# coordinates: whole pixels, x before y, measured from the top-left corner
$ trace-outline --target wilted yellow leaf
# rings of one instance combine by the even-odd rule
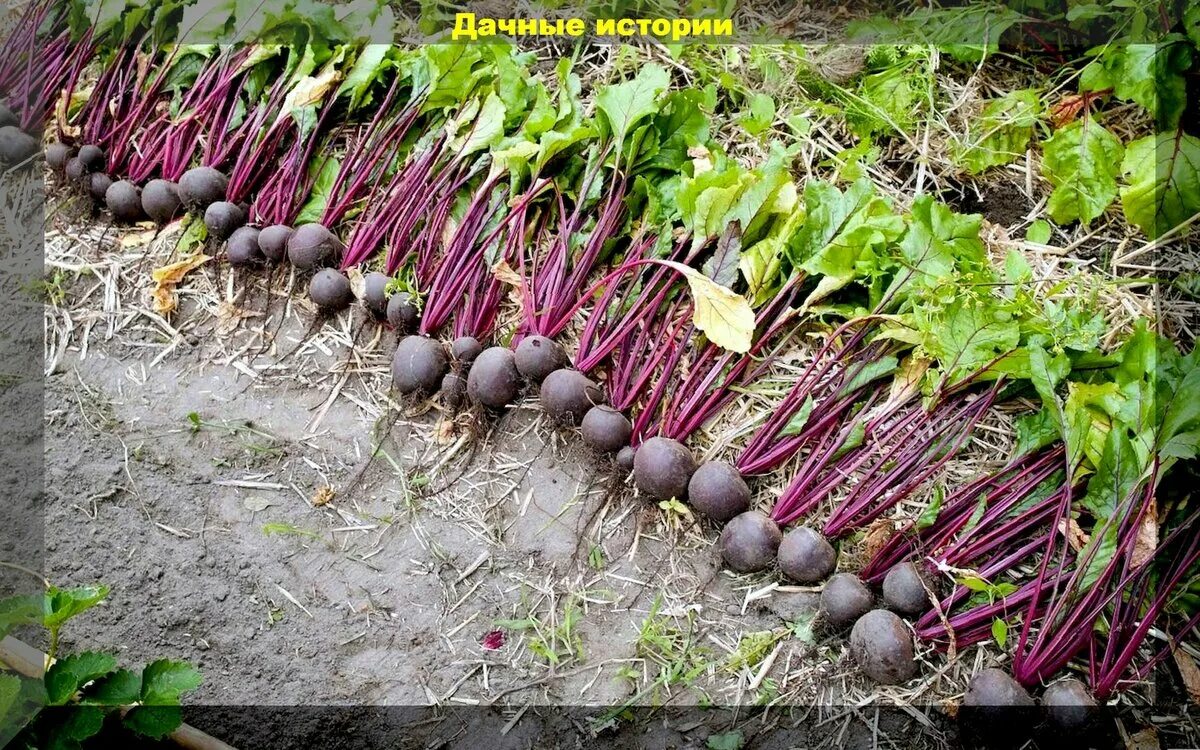
[[[714,343],[722,348],[738,353],[747,353],[752,346],[755,323],[755,315],[748,301],[728,288],[720,285],[689,266],[671,261],[658,261],[682,274],[687,279],[693,299],[693,324]]]
[[[153,305],[155,312],[165,315],[172,313],[178,306],[178,300],[175,291],[176,287],[188,273],[209,261],[212,257],[199,253],[186,259],[155,269],[151,273],[151,277],[155,284],[153,292]]]

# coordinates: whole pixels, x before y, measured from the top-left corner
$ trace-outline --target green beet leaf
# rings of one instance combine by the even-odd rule
[[[1151,238],[1156,238],[1177,227],[1200,212],[1200,139],[1181,130],[1147,136],[1131,143],[1126,151],[1122,169],[1126,184],[1121,190],[1121,202],[1127,220],[1137,226]]]
[[[1041,172],[1054,187],[1046,207],[1052,219],[1060,224],[1066,224],[1077,220],[1087,224],[1101,215],[1117,195],[1117,179],[1124,149],[1116,137],[1093,119],[1086,118],[1068,124],[1043,144],[1044,156]]]

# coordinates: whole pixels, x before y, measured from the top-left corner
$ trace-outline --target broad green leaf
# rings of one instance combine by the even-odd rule
[[[182,716],[181,709],[177,706],[137,706],[130,710],[122,719],[124,725],[132,731],[147,738],[159,740],[164,738],[179,727],[182,723]]]
[[[538,154],[533,163],[533,172],[537,174],[556,156],[575,145],[595,136],[595,131],[591,125],[577,125],[562,131],[558,130],[552,130],[544,133],[540,140]]]
[[[621,145],[637,123],[657,111],[659,98],[670,82],[669,73],[661,65],[649,64],[642,67],[634,79],[613,85],[598,87],[595,96],[596,107],[605,116],[612,138]]]
[[[656,131],[657,149],[646,165],[650,168],[679,172],[690,160],[689,149],[704,144],[709,138],[709,120],[702,108],[704,96],[701,92],[690,90],[671,92],[665,96],[658,114],[654,117],[654,126]]]
[[[815,405],[814,399],[810,394],[805,400],[800,408],[797,412],[789,421],[781,433],[781,437],[788,437],[798,435],[802,433],[807,424]]]
[[[1117,138],[1091,117],[1069,123],[1043,144],[1044,156],[1041,172],[1054,187],[1046,207],[1050,215],[1059,225],[1078,220],[1086,224],[1100,216],[1116,197],[1118,176],[1124,149]]]
[[[757,136],[770,128],[775,119],[776,107],[773,98],[766,94],[756,92],[750,95],[746,108],[738,117],[738,121],[749,135]]]
[[[199,687],[203,678],[199,671],[186,662],[161,659],[144,666],[142,677],[142,703],[149,706],[177,705],[182,695]]]
[[[913,201],[911,220],[899,243],[901,266],[885,296],[893,299],[900,295],[912,293],[916,288],[933,286],[946,282],[957,282],[956,270],[970,271],[990,267],[979,234],[983,218],[976,214],[959,214],[927,195],[920,195]]]
[[[20,626],[42,624],[44,612],[44,597],[40,595],[21,595],[0,600],[0,639],[4,638],[13,629]]]
[[[393,48],[392,44],[367,44],[356,58],[350,70],[346,75],[338,89],[337,96],[350,95],[349,110],[355,110],[365,104],[371,103],[368,95],[371,87],[385,69],[388,56]]]
[[[1156,238],[1180,225],[1200,212],[1200,139],[1181,130],[1144,137],[1131,143],[1127,150],[1122,168],[1126,185],[1121,190],[1122,207],[1128,221],[1137,226],[1151,238]]]
[[[855,392],[867,385],[879,379],[886,377],[895,373],[898,365],[898,358],[893,355],[887,355],[870,361],[853,371],[851,379],[839,389],[838,398]]]
[[[979,117],[968,120],[967,131],[956,149],[956,159],[968,172],[978,174],[990,168],[1010,163],[1024,155],[1029,142],[1040,111],[1040,102],[1037,92],[1031,89],[1023,89],[1011,92],[984,105]]]
[[[1025,238],[1029,242],[1042,245],[1046,244],[1050,241],[1052,234],[1052,228],[1050,224],[1041,218],[1031,223],[1026,232]]]
[[[451,144],[453,150],[465,156],[489,147],[498,141],[504,134],[505,108],[503,101],[494,93],[490,93],[479,107],[476,115],[469,121],[458,126],[463,129]]]
[[[116,670],[117,666],[116,658],[108,654],[96,652],[84,652],[63,657],[50,666],[45,675],[45,683],[49,705],[63,706],[70,701],[77,692],[87,684]]]
[[[1185,3],[1182,21],[1184,30],[1194,47],[1200,48],[1200,4],[1194,3]]]
[[[1080,90],[1085,91],[1097,91],[1111,89],[1116,98],[1141,104],[1155,118],[1159,129],[1172,130],[1176,128],[1187,103],[1185,74],[1192,64],[1192,49],[1180,35],[1170,34],[1152,43],[1119,44],[1113,43],[1100,49],[1095,60],[1084,69],[1080,77]]]
[[[315,223],[320,222],[330,200],[330,194],[336,181],[340,167],[340,161],[331,155],[328,159],[323,157],[318,172],[308,199],[300,211],[295,221],[297,226],[309,223]]]
[[[85,691],[84,695],[80,702],[84,704],[112,707],[132,705],[140,701],[142,693],[142,678],[140,674],[127,669],[119,669],[99,679]]]
[[[45,595],[44,626],[51,629],[56,629],[72,618],[96,605],[106,598],[109,592],[109,587],[104,585],[93,585],[67,589],[49,588]]]
[[[1008,629],[1007,623],[1003,619],[995,618],[992,623],[991,630],[992,636],[998,647],[1003,649],[1007,643]]]
[[[887,201],[876,195],[871,181],[865,179],[854,182],[843,194],[835,185],[811,179],[805,186],[804,199],[806,209],[803,223],[789,245],[789,254],[793,263],[809,274],[821,277],[816,288],[805,301],[806,306],[814,304],[851,283],[864,272],[864,258],[869,266],[872,252],[896,240],[904,230],[903,218],[893,213]]]
[[[1011,314],[988,303],[987,298],[977,299],[962,294],[943,309],[928,311],[923,307],[917,307],[914,316],[920,330],[926,333],[923,343],[923,349],[936,360],[948,387],[983,371],[1001,357],[1014,351],[1020,342],[1020,325]]]
[[[674,261],[658,261],[683,275],[688,282],[693,301],[693,322],[698,330],[702,331],[708,339],[718,346],[737,353],[747,353],[751,348],[755,324],[755,315],[747,300],[726,287],[720,286],[695,269]]]
[[[1062,429],[1057,416],[1050,410],[1045,408],[1031,414],[1023,415],[1017,419],[1015,425],[1016,439],[1013,451],[1014,456],[1022,456],[1050,445],[1062,437]]]

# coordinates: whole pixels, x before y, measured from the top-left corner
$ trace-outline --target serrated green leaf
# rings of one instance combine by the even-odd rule
[[[1147,136],[1129,144],[1122,167],[1126,186],[1121,189],[1122,206],[1127,220],[1137,226],[1151,238],[1156,238],[1180,225],[1200,212],[1200,138],[1178,131]]]
[[[55,720],[47,732],[48,750],[63,750],[79,748],[83,742],[96,736],[103,729],[104,713],[100,708],[91,706],[73,706],[69,708],[52,709]]]
[[[80,703],[88,705],[93,705],[113,707],[131,705],[140,701],[142,696],[142,675],[127,669],[119,669],[95,681],[93,685],[86,689]]]
[[[746,108],[738,117],[738,121],[749,135],[756,136],[769,129],[775,119],[776,107],[774,99],[767,94],[756,92],[751,94],[747,102]]]
[[[59,659],[45,673],[45,683],[49,705],[64,705],[72,700],[75,694],[87,684],[116,670],[118,665],[113,655],[97,652],[84,652],[76,654],[72,654]]]
[[[161,740],[180,727],[182,723],[182,712],[178,706],[136,706],[126,713],[122,720],[125,727],[142,736],[152,739]]]
[[[1117,138],[1091,117],[1069,123],[1043,144],[1044,157],[1041,172],[1054,187],[1046,207],[1050,215],[1058,224],[1066,224],[1077,220],[1087,224],[1099,217],[1117,195],[1117,179],[1124,149]]]
[[[142,673],[142,703],[149,706],[170,705],[177,705],[182,695],[199,687],[203,680],[201,673],[187,662],[159,659],[145,666]]]
[[[109,587],[104,585],[94,585],[65,589],[51,587],[45,592],[43,626],[53,629],[61,627],[67,621],[96,605],[106,598],[109,592]]]

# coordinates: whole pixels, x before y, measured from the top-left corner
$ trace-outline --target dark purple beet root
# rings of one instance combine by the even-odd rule
[[[515,400],[520,390],[520,374],[515,365],[513,352],[503,347],[495,346],[482,351],[472,364],[467,379],[467,393],[472,400],[487,407],[497,409],[502,408]]]
[[[957,718],[961,727],[985,741],[991,747],[1014,746],[1030,735],[1036,716],[1035,702],[1027,691],[1006,672],[1000,669],[990,668],[981,671],[972,678],[958,711]]]
[[[312,223],[297,227],[289,239],[287,245],[287,255],[290,262],[296,267],[302,269],[312,269],[329,265],[336,261],[342,250],[342,244],[329,229],[320,224]]]
[[[142,211],[140,189],[131,182],[126,180],[121,180],[110,184],[105,193],[105,203],[115,221],[123,223],[133,223],[142,219],[144,215]]]
[[[568,359],[562,347],[551,339],[543,336],[532,335],[524,338],[515,350],[515,364],[521,375],[531,383],[539,384],[551,373],[568,365]]]
[[[913,562],[902,562],[889,570],[884,579],[882,586],[882,594],[888,608],[904,616],[913,617],[919,616],[931,607],[929,597],[919,571]]]
[[[170,222],[180,215],[182,211],[182,203],[176,183],[162,179],[155,179],[148,182],[142,190],[142,209],[155,223],[161,226]]]
[[[6,105],[0,103],[0,127],[12,126],[16,126],[20,123],[19,119],[13,111]]]
[[[408,292],[397,292],[389,298],[386,315],[389,323],[395,328],[397,332],[403,334],[416,330],[419,320],[419,311]]]
[[[1084,731],[1094,723],[1098,715],[1098,704],[1083,683],[1073,678],[1068,678],[1052,684],[1044,691],[1041,701],[1044,712],[1054,728],[1064,733],[1072,733]]]
[[[596,384],[580,372],[572,369],[563,368],[552,372],[542,381],[539,394],[542,409],[556,419],[578,425],[592,406],[602,403],[602,393]]]
[[[604,453],[615,453],[629,445],[632,429],[630,421],[624,414],[606,405],[597,405],[588,410],[582,421],[581,428],[583,439],[594,450]]]
[[[751,494],[748,486],[735,467],[727,463],[713,461],[701,465],[692,475],[688,483],[687,492],[689,504],[718,523],[723,523],[748,510],[750,506]]]
[[[889,610],[876,609],[865,614],[856,621],[852,629],[850,639],[850,653],[865,675],[880,684],[900,684],[913,678],[917,672],[912,636],[902,620]]]
[[[259,229],[247,226],[243,226],[234,231],[227,241],[226,253],[229,263],[234,266],[251,266],[264,264],[266,260],[259,246]]]
[[[73,185],[79,185],[87,174],[87,170],[77,156],[68,159],[64,167],[64,176],[67,182]]]
[[[696,469],[695,461],[690,451],[678,441],[661,437],[652,437],[644,442],[638,449],[634,466],[634,476],[635,484],[641,492],[657,500],[681,499],[686,496],[689,484]]]
[[[432,392],[439,386],[448,368],[448,361],[444,350],[439,342],[423,336],[411,335],[400,340],[392,364],[393,383],[397,390],[404,394],[419,392]]]
[[[271,225],[261,230],[259,234],[259,247],[265,257],[272,262],[279,262],[285,259],[287,254],[287,243],[294,231],[289,227],[284,225]]]
[[[204,222],[208,230],[209,236],[219,242],[227,240],[237,228],[245,225],[246,219],[246,212],[238,205],[225,201],[218,201],[209,205],[204,213]]]
[[[745,573],[761,571],[770,567],[775,561],[782,534],[777,524],[763,513],[756,511],[747,511],[730,520],[723,529],[719,541],[723,560],[733,571]],[[645,448],[644,444],[638,453],[638,459]]]
[[[786,577],[799,584],[808,585],[817,583],[828,577],[835,569],[837,557],[835,550],[822,534],[807,526],[800,526],[785,534],[779,548],[778,557],[780,570]]]
[[[0,127],[0,163],[9,166],[14,166],[24,162],[37,154],[39,150],[39,145],[37,140],[15,126]]]
[[[873,607],[873,597],[869,589],[856,575],[849,573],[840,573],[832,576],[825,584],[822,590],[820,600],[820,610],[822,618],[830,627],[840,630],[850,627]]]
[[[75,150],[67,144],[56,142],[48,145],[45,152],[45,157],[48,167],[55,172],[63,172],[67,161],[75,155]]]
[[[106,205],[106,198],[109,187],[113,185],[113,180],[106,173],[98,172],[82,176],[80,180],[85,180],[88,187],[88,191],[94,202],[98,205]]]
[[[618,451],[615,460],[618,468],[627,473],[632,472],[633,470],[636,458],[636,450],[631,446],[625,446]]]
[[[386,316],[388,298],[387,291],[387,286],[391,279],[385,274],[378,272],[370,272],[364,276],[364,292],[362,300],[364,306],[375,318],[382,318]]]
[[[455,339],[451,342],[451,352],[453,359],[462,365],[467,366],[472,364],[484,350],[482,345],[474,336],[462,336]]]
[[[324,315],[338,312],[348,307],[354,302],[355,298],[349,279],[342,273],[334,269],[322,269],[313,276],[309,288],[310,297]]]
[[[178,181],[178,193],[184,205],[191,211],[202,212],[214,203],[225,200],[228,181],[227,177],[219,171],[211,167],[198,167],[185,171]]]
[[[446,409],[452,412],[458,411],[466,400],[467,392],[467,379],[459,372],[449,372],[442,378],[441,391],[443,403]]]
[[[107,161],[105,152],[97,146],[88,144],[80,147],[76,158],[80,160],[85,173],[89,173],[105,171],[107,165]]]

